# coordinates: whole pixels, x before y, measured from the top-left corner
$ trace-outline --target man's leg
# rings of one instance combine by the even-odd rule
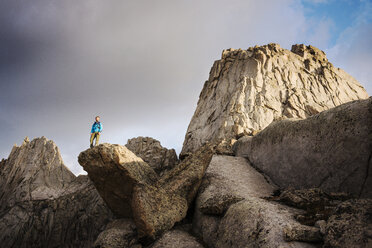
[[[95,133],[91,133],[90,140],[90,148],[94,147],[93,146],[93,144]]]
[[[99,143],[100,133],[98,132],[97,131],[96,136],[95,145],[97,146]]]

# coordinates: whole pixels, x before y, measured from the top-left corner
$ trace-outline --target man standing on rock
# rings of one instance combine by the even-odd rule
[[[93,142],[95,138],[95,145],[98,145],[99,141],[99,138],[102,131],[102,125],[99,120],[101,119],[99,118],[101,117],[97,116],[95,117],[95,121],[92,126],[90,140],[90,148],[93,148]]]

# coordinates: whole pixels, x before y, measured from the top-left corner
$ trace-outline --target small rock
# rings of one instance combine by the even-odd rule
[[[326,226],[327,222],[324,220],[319,220],[315,222],[315,227],[318,227],[320,231],[321,234],[324,235],[326,230]]]
[[[294,241],[313,242],[321,242],[322,240],[322,236],[319,228],[303,225],[291,225],[293,226],[288,226],[284,228],[284,236],[286,241]]]

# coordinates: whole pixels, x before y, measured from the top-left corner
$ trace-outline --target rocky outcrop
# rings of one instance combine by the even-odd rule
[[[209,79],[205,83],[199,98],[197,107],[188,128],[180,158],[196,150],[206,142],[224,138],[228,140],[236,139],[244,135],[251,135],[264,128],[275,120],[286,118],[306,118],[325,110],[353,100],[364,99],[368,97],[367,93],[357,81],[341,69],[334,67],[327,59],[323,51],[311,46],[294,45],[291,51],[281,48],[276,44],[252,47],[247,50],[235,49],[223,50],[221,59],[215,62],[210,72]]]
[[[171,169],[178,164],[178,160],[177,155],[174,149],[168,149],[162,146],[158,140],[148,137],[139,137],[133,138],[128,140],[127,144],[125,146],[135,154],[139,157],[143,159],[155,172],[161,175],[166,171]]]
[[[112,213],[107,207],[87,176],[75,177],[64,165],[57,146],[53,142],[43,137],[35,139],[30,142],[27,137],[21,146],[14,146],[7,160],[1,161],[0,172],[1,176],[0,185],[0,241],[1,247],[91,247],[97,236],[112,218]]]
[[[364,100],[354,101],[323,112],[303,120],[295,120],[291,119],[275,122],[253,137],[245,137],[237,141],[234,145],[234,149],[237,155],[247,157],[254,166],[267,175],[282,188],[293,187],[297,189],[317,187],[330,192],[346,192],[358,197],[372,197],[372,178],[370,170],[372,163],[371,157],[372,153],[372,98]]]
[[[78,161],[84,168],[107,204],[117,216],[124,217],[132,217],[137,227],[139,239],[143,242],[152,241],[161,235],[163,232],[171,229],[175,223],[180,221],[186,216],[188,208],[195,196],[202,180],[205,171],[211,159],[214,149],[214,145],[205,145],[191,156],[185,159],[175,167],[159,178],[152,168],[148,165],[140,158],[136,156],[124,146],[108,144],[102,144],[93,148],[80,153]]]
[[[31,142],[26,138],[22,145],[13,147],[8,158],[0,168],[0,173],[2,180],[0,180],[0,192],[2,192],[0,196],[0,212],[7,208],[12,207],[15,203],[29,200],[50,199],[58,197],[69,185],[76,177],[64,165],[58,149],[54,142],[50,141],[43,137],[35,139]]]
[[[250,166],[249,162],[243,158],[218,155],[214,155],[205,175],[196,200],[195,213],[193,223],[193,231],[198,236],[210,247],[218,247],[222,248],[226,247],[314,247],[310,244],[299,242],[287,242],[284,233],[285,229],[299,230],[306,228],[295,220],[294,216],[302,211],[298,210],[272,202],[263,198],[271,196],[276,189],[266,178]],[[304,239],[310,237],[310,235],[304,235]]]
[[[152,240],[159,236],[163,231],[168,230],[173,227],[174,223],[178,222],[185,218],[189,207],[193,201],[197,193],[204,174],[211,160],[214,150],[214,145],[206,145],[190,156],[185,159],[173,169],[160,178],[158,182],[153,186],[144,187],[144,190],[139,189],[134,192],[134,200],[132,206],[135,213],[134,218],[139,230],[139,236],[149,238]]]

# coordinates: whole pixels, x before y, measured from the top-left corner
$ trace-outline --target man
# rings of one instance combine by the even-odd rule
[[[91,131],[90,144],[90,148],[93,148],[93,142],[95,138],[95,145],[98,145],[99,141],[99,138],[102,131],[102,125],[99,120],[100,120],[100,117],[98,116],[95,117],[95,122],[93,123]]]

